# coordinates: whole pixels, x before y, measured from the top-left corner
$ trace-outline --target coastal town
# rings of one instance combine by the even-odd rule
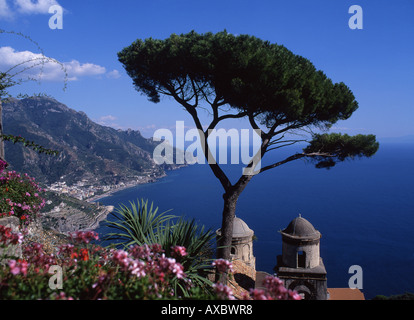
[[[45,188],[47,191],[51,191],[56,193],[65,195],[81,200],[91,202],[95,201],[98,199],[111,194],[111,193],[135,186],[140,184],[144,184],[153,182],[160,177],[154,178],[156,177],[149,175],[144,176],[135,176],[134,179],[124,182],[120,182],[116,184],[112,184],[102,185],[92,183],[86,179],[84,179],[72,185],[68,185],[65,181],[60,181],[56,182]]]

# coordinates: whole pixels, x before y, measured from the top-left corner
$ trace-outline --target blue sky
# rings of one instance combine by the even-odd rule
[[[322,70],[335,82],[344,81],[355,94],[360,107],[349,120],[338,123],[334,126],[335,131],[351,134],[376,134],[379,138],[414,135],[414,54],[414,0],[385,1],[381,0],[282,0],[261,1],[231,0],[212,1],[168,0],[144,1],[139,0],[101,1],[61,0],[0,0],[0,29],[19,32],[29,36],[38,43],[45,55],[64,63],[69,73],[67,89],[63,91],[63,74],[57,65],[45,67],[42,83],[25,83],[12,91],[25,93],[46,92],[77,111],[83,111],[93,120],[102,124],[124,129],[138,129],[149,138],[157,128],[173,128],[176,120],[185,121],[185,125],[192,126],[191,120],[184,110],[171,100],[165,99],[159,104],[153,104],[134,90],[131,79],[127,76],[117,58],[117,53],[138,38],[144,39],[150,37],[164,39],[175,33],[180,34],[194,30],[200,33],[226,30],[234,34],[250,34],[274,43],[282,44],[292,51],[311,60],[317,68]],[[39,54],[38,46],[17,36],[0,34],[0,68],[6,68],[7,64],[32,54]],[[63,7],[63,30],[50,30],[48,9],[53,3]],[[347,11],[351,5],[360,5],[363,10],[363,30],[351,30],[347,24],[352,15]],[[249,127],[246,123],[238,120],[228,123],[226,127]]]

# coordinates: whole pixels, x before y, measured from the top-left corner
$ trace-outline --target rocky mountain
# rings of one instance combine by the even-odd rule
[[[124,131],[103,126],[91,121],[84,112],[78,112],[53,99],[46,97],[33,97],[21,100],[13,99],[3,105],[3,116],[4,134],[20,135],[26,139],[47,148],[59,151],[59,156],[40,154],[29,148],[9,142],[5,142],[5,156],[10,168],[20,172],[26,172],[40,182],[49,184],[64,180],[69,186],[82,180],[93,184],[116,184],[122,182],[127,182],[138,178],[159,177],[165,174],[165,170],[173,169],[173,166],[157,166],[152,159],[152,152],[158,143],[143,137],[139,131],[130,130]]]

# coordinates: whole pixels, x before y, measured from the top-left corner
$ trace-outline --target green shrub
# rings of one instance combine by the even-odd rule
[[[205,226],[200,226],[193,220],[189,221],[172,215],[167,215],[168,212],[158,213],[158,208],[154,208],[153,204],[148,207],[148,200],[135,203],[130,201],[130,207],[122,205],[112,213],[116,221],[106,221],[108,226],[118,231],[109,233],[106,240],[115,240],[117,244],[127,248],[132,245],[159,244],[167,256],[174,256],[185,268],[187,277],[198,287],[203,289],[208,293],[211,289],[212,283],[206,276],[212,272],[213,241],[216,235],[210,230],[205,230]],[[178,281],[173,281],[174,289],[181,292],[185,297],[190,294],[183,285]],[[178,256],[174,250],[178,247],[186,248],[186,254],[182,256]]]

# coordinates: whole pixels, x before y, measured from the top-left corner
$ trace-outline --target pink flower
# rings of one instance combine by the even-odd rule
[[[154,255],[155,254],[156,254],[164,252],[164,250],[163,250],[161,245],[159,244],[152,244],[151,246],[150,244],[150,249]]]
[[[211,264],[216,267],[218,272],[220,273],[233,272],[233,267],[230,261],[223,259],[217,259]]]
[[[16,245],[17,244],[22,243],[23,239],[23,235],[20,233],[13,233],[11,228],[10,228],[0,225],[0,244],[8,245],[12,244]]]
[[[146,275],[145,268],[145,263],[141,261],[133,260],[130,265],[129,268],[131,274],[135,275],[138,277],[143,277]]]
[[[140,259],[149,260],[151,259],[152,251],[150,247],[146,244],[142,246],[135,245],[131,247],[129,251],[131,256],[136,259]]]
[[[28,265],[27,261],[22,260],[24,261],[18,260],[19,261],[14,260],[10,260],[8,263],[9,267],[10,267],[10,271],[13,275],[17,275],[21,274],[25,276],[27,275],[27,269]]]
[[[124,271],[128,270],[130,263],[132,260],[128,255],[128,254],[126,251],[122,250],[117,250],[113,252],[112,261],[121,267],[122,270]]]
[[[77,231],[73,233],[70,233],[70,237],[72,241],[74,241],[78,243],[84,243],[88,244],[90,241],[99,239],[99,237],[97,233],[93,231]]]
[[[159,258],[158,264],[159,262],[160,271],[165,273],[169,272],[176,276],[179,279],[183,278],[185,274],[184,275],[184,270],[183,266],[179,263],[178,264],[174,258],[166,258],[163,253],[163,255]]]
[[[301,300],[301,298],[297,292],[289,290],[284,287],[283,282],[279,278],[272,276],[267,276],[263,282],[265,290],[259,289],[250,289],[250,295],[253,300]]]
[[[23,237],[24,238],[22,234],[21,233],[18,233],[16,234],[15,235],[14,241],[16,245],[18,242],[20,245],[23,241]]]
[[[184,278],[185,274],[184,275],[184,270],[183,266],[179,263],[175,262],[175,259],[170,259],[173,260],[173,261],[170,266],[170,269],[173,274],[179,279],[180,279]]]
[[[0,160],[0,173],[2,173],[7,166],[7,162],[6,162],[1,159]]]
[[[217,283],[213,285],[213,286],[217,295],[219,299],[226,300],[235,300],[235,298],[232,291],[228,286],[221,283]]]
[[[182,246],[174,246],[170,248],[172,249],[171,253],[172,257],[177,258],[183,257],[187,255],[186,248]]]
[[[302,300],[302,298],[297,292],[290,290],[288,290],[288,297],[289,299],[287,300]]]
[[[65,292],[61,291],[58,295],[56,292],[55,296],[55,300],[75,300],[71,297],[67,297]]]
[[[264,290],[260,289],[250,289],[250,295],[253,300],[269,300],[270,297],[267,294]]]

